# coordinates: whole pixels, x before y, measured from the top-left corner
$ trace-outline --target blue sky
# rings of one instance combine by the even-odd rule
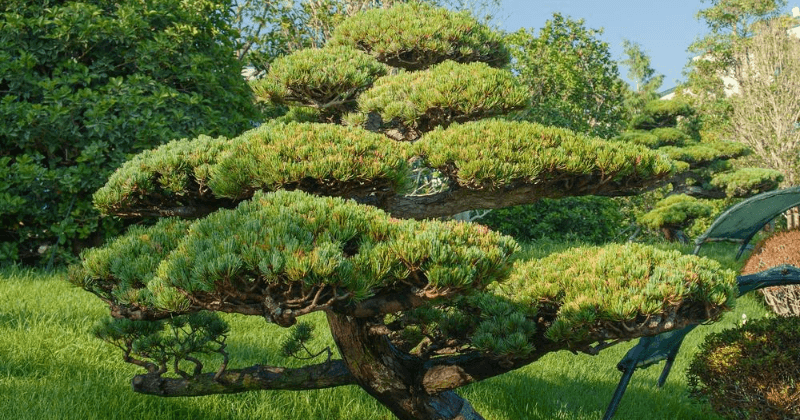
[[[623,59],[622,46],[623,38],[639,43],[651,58],[651,64],[657,73],[666,75],[661,90],[674,87],[677,80],[685,80],[682,72],[691,55],[687,51],[688,46],[698,37],[707,32],[706,25],[695,18],[696,13],[700,10],[708,7],[710,3],[696,0],[502,0],[502,9],[498,14],[496,22],[505,31],[514,31],[520,28],[529,28],[540,29],[555,11],[576,19],[585,18],[585,26],[594,29],[605,29],[601,39],[610,45],[612,56],[615,60]],[[790,13],[791,7],[800,5],[800,0],[789,0],[786,12]],[[620,67],[620,74],[626,79],[627,68]]]

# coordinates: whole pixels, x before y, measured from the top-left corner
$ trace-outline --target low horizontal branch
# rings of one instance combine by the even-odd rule
[[[226,370],[215,380],[215,373],[208,373],[186,378],[171,378],[152,373],[135,376],[132,380],[132,387],[135,392],[166,397],[203,396],[217,394],[230,394],[258,390],[303,390],[328,388],[356,384],[355,379],[341,360],[333,360],[328,362],[299,368],[287,368],[257,365],[242,369]]]

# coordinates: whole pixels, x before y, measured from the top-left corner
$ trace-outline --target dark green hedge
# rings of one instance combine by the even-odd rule
[[[800,317],[767,318],[749,322],[740,328],[732,329],[709,335],[690,365],[688,376],[692,396],[708,400],[717,413],[727,418],[755,420],[770,419],[800,419],[800,390],[796,381],[800,374]]]
[[[514,237],[520,241],[547,239],[562,240],[574,240],[587,243],[600,244],[612,240],[621,229],[623,218],[618,202],[606,197],[586,196],[582,197],[568,197],[561,199],[542,199],[533,204],[518,206],[495,210],[478,221],[493,229]]]
[[[28,263],[66,257],[83,244],[99,237],[101,232],[113,231],[113,223],[101,221],[91,204],[91,194],[103,184],[112,171],[133,154],[176,138],[203,134],[233,136],[246,129],[257,116],[250,91],[240,75],[240,65],[234,57],[230,30],[226,21],[229,4],[224,1],[199,0],[188,3],[179,0],[113,1],[104,0],[72,1],[43,1],[7,0],[0,4],[0,141],[0,247],[0,262],[21,261]]]

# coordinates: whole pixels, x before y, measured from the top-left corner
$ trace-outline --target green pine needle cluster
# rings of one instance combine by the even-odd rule
[[[314,338],[314,324],[307,322],[300,322],[291,329],[289,336],[285,338],[281,345],[281,354],[285,357],[292,357],[305,360],[312,359],[324,353],[328,353],[329,358],[331,354],[329,347],[315,354],[308,349],[307,344]]]
[[[381,62],[391,66],[411,70],[423,69],[446,60],[451,60],[464,63],[478,61],[485,62],[495,67],[503,67],[509,62],[510,56],[499,35],[480,23],[467,13],[456,13],[421,2],[410,2],[387,9],[373,9],[349,18],[337,26],[332,37],[327,44],[331,46],[346,45],[361,49],[374,56]]]
[[[281,124],[274,123],[261,126],[234,139],[200,137],[195,141],[184,140],[176,141],[136,156],[113,174],[106,185],[94,195],[95,205],[104,213],[123,214],[131,208],[188,205],[196,199],[211,201],[221,198],[246,198],[258,189],[270,191],[282,188],[321,189],[324,185],[333,195],[339,186],[372,184],[394,191],[403,191],[410,174],[407,161],[406,144],[387,141],[383,136],[358,129],[326,124],[297,123]],[[300,184],[308,180],[315,180],[310,184]]]
[[[216,164],[220,153],[230,141],[225,137],[212,138],[205,135],[192,140],[186,139],[173,141],[157,148],[145,151],[135,156],[114,172],[105,185],[94,194],[94,204],[101,212],[109,214],[142,204],[142,201],[156,203],[163,201],[173,202],[179,205],[192,198],[207,197],[207,184],[211,175],[210,167]]]
[[[303,49],[276,60],[271,66],[268,75],[259,84],[268,92],[267,96],[271,99],[297,103],[320,108],[353,102],[360,92],[372,85],[374,80],[386,74],[387,67],[368,54],[348,46],[330,46],[317,49]]]
[[[124,305],[142,305],[175,312],[183,312],[190,306],[187,298],[175,288],[168,285],[162,280],[155,277],[156,270],[161,262],[165,258],[175,249],[186,234],[191,223],[188,221],[166,217],[151,227],[135,226],[131,227],[126,234],[103,247],[91,249],[83,253],[81,266],[71,266],[70,279],[72,283],[92,292],[105,299]]]
[[[672,195],[657,203],[654,209],[646,213],[639,218],[639,222],[648,227],[654,229],[659,229],[666,226],[673,227],[684,227],[689,225],[694,219],[710,216],[713,209],[710,205],[704,203],[696,198],[683,194]]]
[[[646,334],[652,323],[660,323],[663,329],[669,322],[688,317],[703,319],[716,316],[730,307],[737,294],[735,272],[723,269],[713,260],[659,249],[642,244],[631,243],[571,248],[540,259],[517,260],[508,280],[492,284],[486,290],[408,312],[397,318],[404,328],[396,337],[401,346],[424,350],[425,338],[441,346],[447,343],[488,353],[500,360],[526,358],[541,344],[543,338],[577,348],[599,340],[622,339]]]
[[[359,114],[347,117],[353,125],[366,120],[366,114],[373,113],[380,115],[383,125],[390,126],[396,124],[424,132],[438,125],[445,126],[454,121],[463,122],[504,114],[523,107],[529,102],[529,92],[511,73],[504,69],[495,69],[482,62],[460,64],[453,61],[447,61],[423,71],[411,72],[404,72],[378,79],[373,87],[358,98]]]
[[[187,377],[200,374],[204,364],[196,357],[199,355],[217,353],[223,355],[223,367],[228,362],[225,343],[229,330],[228,326],[216,313],[200,312],[192,314],[179,316],[156,322],[140,321],[125,319],[105,318],[93,327],[93,333],[96,337],[118,347],[124,351],[126,361],[146,368],[149,372],[162,374],[171,369],[180,376]],[[193,367],[191,375],[185,371],[184,362],[188,363]]]
[[[706,258],[684,255],[677,251],[666,251],[639,244],[631,243],[595,247],[575,248],[537,260],[517,262],[508,282],[498,285],[495,289],[496,294],[526,308],[527,316],[555,317],[545,333],[546,338],[556,341],[579,341],[606,335],[613,337],[615,332],[604,329],[610,324],[618,326],[627,323],[635,326],[643,322],[648,316],[665,318],[679,310],[685,302],[693,302],[722,310],[729,307],[736,295],[735,272],[722,269],[717,262]]]
[[[689,143],[684,147],[667,146],[657,149],[664,153],[671,159],[686,162],[694,166],[712,162],[714,161],[735,158],[747,155],[749,152],[749,148],[739,143],[724,141],[710,143]]]
[[[648,131],[642,130],[634,130],[632,131],[627,131],[613,138],[613,140],[640,145],[652,149],[660,147],[663,145],[658,137]]]
[[[711,181],[711,185],[725,191],[728,197],[746,197],[767,191],[776,189],[784,179],[784,175],[780,172],[772,169],[760,168],[743,168],[732,172],[724,173],[715,175]]]
[[[406,144],[387,141],[383,136],[352,127],[346,127],[329,124],[291,123],[287,124],[266,124],[235,139],[213,169],[214,178],[209,181],[209,185],[214,194],[221,197],[242,198],[250,196],[254,190],[274,191],[280,188],[304,188],[300,183],[310,180],[314,182],[307,188],[334,195],[337,188],[343,188],[347,185],[374,185],[394,191],[403,191],[410,176],[410,171],[407,161],[407,148]]]
[[[329,285],[354,300],[365,299],[379,292],[403,284],[425,282],[416,286],[458,290],[481,289],[491,282],[505,277],[510,269],[510,257],[519,247],[512,239],[489,230],[482,226],[458,222],[396,220],[377,209],[334,198],[320,198],[300,192],[279,191],[275,193],[259,193],[233,210],[221,210],[191,224],[180,239],[168,235],[181,233],[169,219],[149,228],[137,228],[106,246],[86,252],[82,269],[75,270],[75,282],[87,289],[102,283],[109,299],[123,304],[179,312],[186,309],[186,301],[173,301],[178,290],[184,293],[214,293],[233,284],[244,288],[254,284],[296,284],[305,288]],[[130,260],[153,249],[160,250],[141,264],[129,266]]]
[[[631,129],[644,130],[651,130],[656,128],[669,127],[675,127],[678,123],[680,117],[689,117],[694,115],[695,111],[689,104],[680,100],[654,100],[647,103],[643,109],[641,114],[634,117],[630,124]]]
[[[689,135],[674,127],[660,127],[652,130],[649,133],[655,136],[658,140],[657,145],[651,148],[656,148],[664,146],[674,146],[681,147],[692,140]]]
[[[477,324],[470,338],[472,346],[481,351],[488,352],[499,358],[518,358],[528,356],[535,348],[533,342],[538,329],[534,318],[536,314],[536,308],[526,307],[505,299],[505,297],[487,293],[481,293],[469,300],[469,305],[478,308],[480,316],[477,320]]]
[[[485,120],[476,122],[453,125],[446,129],[438,129],[425,136],[423,140],[414,144],[414,153],[424,157],[429,165],[457,179],[460,185],[470,188],[496,188],[517,183],[535,184],[545,180],[561,177],[574,178],[584,175],[598,175],[606,180],[618,181],[664,177],[673,172],[671,162],[659,154],[643,147],[635,145],[620,146],[614,143],[578,134],[566,129],[545,126],[534,123],[499,120]]]

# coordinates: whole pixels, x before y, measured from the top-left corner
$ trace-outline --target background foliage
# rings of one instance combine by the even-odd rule
[[[176,138],[207,134],[233,136],[251,126],[251,121],[258,118],[231,45],[227,2],[203,0],[188,3],[178,0],[120,1],[92,0],[84,2],[46,0],[34,3],[20,0],[9,0],[0,6],[0,152],[0,262],[21,261],[28,263],[60,261],[78,249],[118,230],[118,222],[100,218],[91,205],[91,193],[103,184],[111,172],[133,154]]]
[[[522,29],[507,36],[506,41],[512,55],[511,69],[529,89],[531,100],[530,108],[518,117],[527,120],[571,129],[576,131],[606,138],[616,135],[622,127],[624,119],[624,83],[620,79],[616,62],[612,60],[608,44],[600,39],[603,30],[590,29],[585,26],[584,20],[574,20],[556,13],[538,33],[528,29]]]
[[[511,236],[520,241],[537,241],[546,239],[558,241],[579,241],[594,244],[600,244],[616,239],[622,229],[623,216],[618,202],[606,197],[586,196],[582,197],[568,197],[560,199],[542,199],[535,204],[518,206],[495,210],[477,221],[493,229]]]

